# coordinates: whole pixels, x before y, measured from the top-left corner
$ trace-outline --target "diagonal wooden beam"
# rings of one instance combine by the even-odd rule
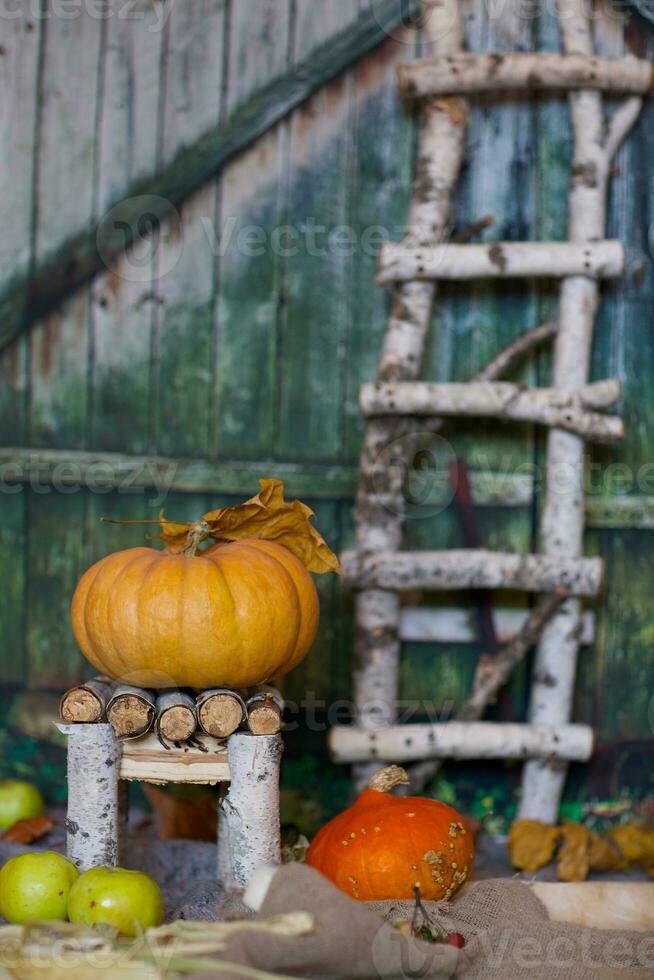
[[[419,11],[419,0],[377,0],[353,24],[317,48],[291,71],[258,91],[218,129],[212,129],[190,146],[183,148],[162,172],[153,174],[126,189],[124,196],[109,209],[110,219],[82,227],[50,255],[44,257],[31,272],[18,274],[0,288],[0,350],[34,322],[52,310],[65,298],[113,263],[141,237],[151,232],[170,213],[236,156],[320,89],[379,46]]]

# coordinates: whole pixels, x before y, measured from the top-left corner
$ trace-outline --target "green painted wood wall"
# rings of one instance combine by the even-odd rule
[[[0,682],[16,689],[60,691],[88,671],[70,637],[68,607],[74,584],[91,561],[112,550],[142,542],[142,529],[101,526],[98,517],[154,517],[162,504],[170,517],[188,518],[257,491],[257,476],[283,473],[317,512],[317,524],[337,551],[351,541],[353,486],[362,428],[357,409],[357,387],[372,378],[388,312],[388,296],[375,283],[377,228],[400,239],[413,168],[416,120],[395,96],[394,67],[419,51],[420,37],[408,26],[265,135],[187,202],[155,241],[148,241],[0,354],[0,560],[4,573],[0,599]],[[3,147],[0,275],[6,280],[98,216],[138,175],[165,163],[210,126],[219,126],[257,91],[359,15],[365,0],[198,0],[163,4],[137,0],[138,18],[36,18],[25,1],[18,18],[4,23],[0,117],[13,136]],[[606,291],[593,354],[593,375],[621,377],[628,438],[618,450],[593,456],[587,548],[607,560],[607,595],[597,608],[597,642],[581,654],[576,716],[595,725],[602,740],[651,735],[654,687],[654,595],[651,590],[654,513],[654,353],[652,256],[654,107],[649,103],[634,134],[619,156],[610,199],[609,237],[622,237],[628,248],[628,273]],[[471,114],[467,158],[453,223],[460,228],[490,213],[495,221],[483,239],[564,238],[571,141],[565,100],[508,98],[476,103]],[[443,435],[489,486],[479,514],[488,547],[519,551],[536,547],[542,498],[543,434],[531,429],[477,423],[449,426]],[[446,286],[440,291],[424,377],[464,380],[507,341],[555,310],[556,292],[550,283]],[[298,701],[309,691],[327,701],[349,696],[351,684],[351,601],[335,579],[322,578],[322,631],[311,657],[284,682],[287,695]],[[534,17],[532,7],[467,0],[462,5],[471,50],[556,50],[559,39],[549,3]],[[457,702],[464,696],[478,651],[475,645],[412,644],[402,664],[402,696]],[[597,7],[595,23],[600,50],[610,56],[628,49],[653,57],[652,38],[642,25],[626,24],[608,0]],[[406,536],[413,547],[455,547],[462,540],[450,507],[415,509]],[[130,459],[137,471],[144,457],[183,460],[169,467],[172,491],[130,484]],[[546,383],[550,364],[546,353],[523,374],[528,382]],[[525,672],[512,685],[514,711],[524,712]],[[112,491],[112,469],[113,453],[127,472]],[[19,458],[24,482],[10,482]],[[91,474],[92,489],[74,485]]]

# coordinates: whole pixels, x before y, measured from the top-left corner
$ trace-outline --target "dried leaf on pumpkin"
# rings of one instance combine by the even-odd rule
[[[276,542],[291,551],[305,566],[308,570],[317,573],[340,572],[340,566],[337,558],[311,522],[314,513],[309,507],[297,500],[290,502],[284,501],[284,488],[281,480],[260,480],[261,491],[243,504],[211,511],[195,524],[169,521],[161,513],[160,520],[162,531],[160,538],[170,550],[180,551],[190,543],[198,544],[211,538],[216,541],[233,541],[251,538]]]
[[[572,821],[565,821],[561,829],[562,841],[557,860],[557,876],[559,880],[571,882],[584,881],[588,878],[589,866],[590,832],[586,827]]]
[[[2,840],[19,844],[29,844],[40,839],[50,831],[54,825],[54,820],[46,815],[22,819],[17,821],[2,834]]]
[[[528,872],[535,872],[552,860],[561,831],[558,827],[545,824],[535,820],[524,819],[513,821],[508,840],[509,857],[514,868]]]

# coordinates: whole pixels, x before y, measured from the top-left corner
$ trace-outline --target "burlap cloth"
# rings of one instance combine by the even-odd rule
[[[225,961],[293,977],[407,980],[456,977],[484,980],[645,980],[654,980],[654,934],[597,930],[549,921],[545,908],[526,885],[516,880],[496,879],[483,881],[452,903],[424,903],[432,922],[445,932],[458,931],[465,937],[465,947],[460,950],[444,944],[429,945],[401,933],[384,920],[412,917],[412,902],[359,903],[347,897],[312,869],[300,864],[284,866],[275,876],[257,918],[263,918],[291,911],[305,911],[315,916],[316,928],[311,934],[297,938],[286,938],[263,933],[241,932],[231,938],[224,956]],[[222,916],[232,918],[242,914],[235,903],[223,905]],[[204,975],[234,978],[243,974],[230,971],[226,963],[224,972]]]

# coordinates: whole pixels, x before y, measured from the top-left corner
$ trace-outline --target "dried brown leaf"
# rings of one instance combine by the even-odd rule
[[[559,880],[571,882],[587,880],[589,870],[590,832],[584,825],[570,821],[565,821],[561,829],[562,841],[557,863],[557,875]]]
[[[625,869],[626,863],[619,851],[608,839],[594,832],[590,832],[589,847],[589,866],[591,871],[604,872]]]
[[[160,520],[162,531],[160,537],[171,551],[179,551],[211,538],[216,541],[234,541],[246,539],[256,539],[273,541],[287,548],[303,563],[308,570],[317,573],[340,572],[340,566],[337,558],[311,522],[314,512],[307,506],[296,500],[292,502],[285,502],[283,482],[276,480],[260,480],[260,493],[242,504],[208,512],[200,522],[186,524],[169,521],[161,513]]]
[[[143,784],[143,790],[156,814],[158,827],[159,837],[163,839],[186,839],[215,842],[217,833],[217,806],[214,798],[205,796],[194,802],[186,802],[161,789]]]
[[[639,864],[651,873],[650,869],[654,866],[654,827],[650,827],[633,824],[624,824],[612,828],[609,832],[609,836],[617,845],[625,859],[628,863]]]
[[[22,819],[17,821],[2,834],[2,840],[19,844],[29,844],[38,840],[47,834],[51,830],[54,825],[54,820],[47,816],[43,815],[37,817]]]
[[[557,827],[542,823],[540,821],[523,819],[514,821],[511,828],[508,840],[509,857],[514,868],[528,872],[535,872],[552,860],[561,830]]]

